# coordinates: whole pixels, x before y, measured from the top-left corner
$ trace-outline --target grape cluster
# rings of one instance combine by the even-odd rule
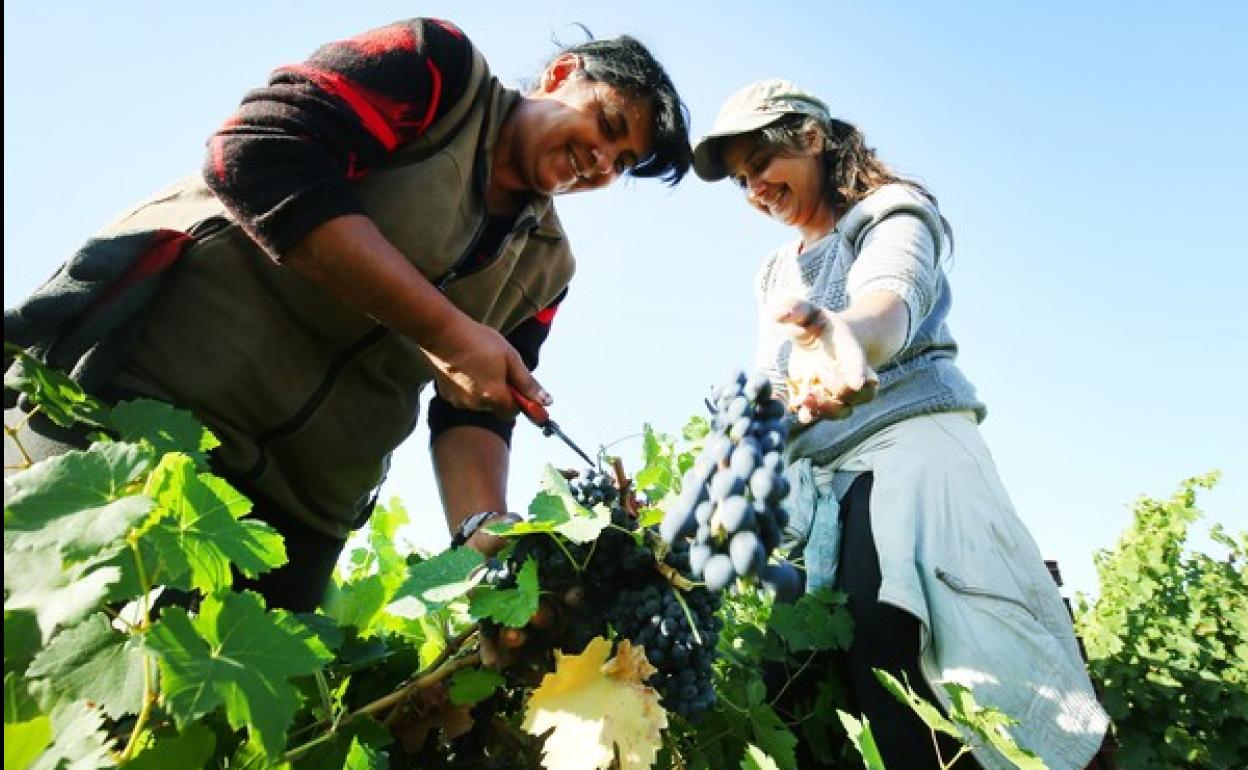
[[[790,490],[783,473],[783,451],[788,432],[784,403],[773,397],[771,383],[764,375],[739,373],[718,389],[709,405],[712,411],[711,432],[696,462],[684,475],[680,496],[668,510],[660,526],[661,538],[670,545],[692,537],[689,553],[691,574],[703,579],[708,589],[719,593],[739,578],[756,577],[782,601],[791,601],[800,593],[801,579],[795,567],[787,562],[769,563],[768,556],[780,543],[789,517],[780,503]]]
[[[593,637],[614,635],[644,648],[647,658],[657,671],[648,682],[660,693],[663,707],[697,721],[716,702],[712,682],[712,665],[722,621],[716,614],[720,598],[698,586],[686,591],[675,586],[664,573],[689,575],[689,552],[685,543],[664,552],[662,570],[652,546],[658,542],[653,532],[639,531],[636,518],[627,511],[611,476],[596,473],[568,484],[579,502],[599,501],[612,506],[612,526],[603,530],[595,543],[574,544],[543,534],[523,535],[494,575],[499,586],[514,585],[514,576],[528,558],[536,559],[543,596],[540,610],[524,629],[490,628],[504,646],[513,648],[523,656],[548,655],[552,649],[579,654]]]

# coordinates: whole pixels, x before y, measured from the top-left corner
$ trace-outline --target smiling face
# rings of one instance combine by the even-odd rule
[[[809,243],[823,236],[835,226],[835,217],[824,191],[826,174],[821,156],[821,136],[811,135],[803,147],[796,150],[785,149],[763,142],[756,133],[726,140],[722,150],[722,158],[729,177],[744,191],[748,203],[760,212],[800,231],[805,242]]]
[[[654,111],[649,101],[629,98],[610,86],[584,77],[577,55],[564,55],[552,62],[543,75],[541,86],[516,106],[503,125],[494,165],[494,181],[503,192],[552,195],[604,188],[652,152]]]

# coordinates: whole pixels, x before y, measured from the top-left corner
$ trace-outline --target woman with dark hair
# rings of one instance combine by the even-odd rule
[[[278,68],[210,138],[202,173],[185,178],[129,212],[93,239],[25,303],[5,313],[4,337],[74,375],[86,389],[110,400],[142,394],[194,411],[222,442],[212,455],[213,468],[253,500],[254,513],[285,535],[289,562],[254,585],[276,606],[308,611],[318,604],[347,535],[367,519],[394,450],[415,427],[422,389],[437,386],[430,408],[431,448],[448,524],[459,540],[487,552],[501,544],[480,526],[504,512],[510,436],[518,404],[512,392],[549,405],[551,399],[530,373],[576,265],[552,198],[606,187],[625,175],[678,182],[692,163],[685,108],[663,66],[631,36],[594,40],[562,50],[544,67],[534,88],[525,94],[502,86],[468,36],[446,20],[410,19],[325,45],[305,61]],[[6,424],[19,427],[26,458],[6,439],[6,468],[86,444],[38,415],[26,420],[13,392],[6,390]]]
[[[986,410],[955,362],[957,347],[946,323],[951,294],[943,267],[953,238],[932,194],[920,183],[898,176],[867,146],[859,129],[830,115],[824,102],[784,80],[768,80],[746,86],[724,103],[711,132],[695,146],[694,168],[707,181],[729,178],[742,188],[749,206],[793,229],[797,237],[765,258],[755,286],[761,325],[757,361],[796,415],[789,447],[791,534],[804,556],[808,591],[831,586],[846,592],[855,625],[853,642],[845,657],[847,679],[857,707],[868,717],[887,766],[915,770],[942,766],[924,724],[877,683],[873,668],[904,678],[927,700],[948,707],[943,682],[955,681],[971,688],[977,701],[1020,720],[1011,734],[1054,769],[1083,768],[1095,754],[1108,724],[1081,661],[1070,617],[1029,533],[1015,514],[977,427]],[[958,766],[1014,767],[992,748],[967,735],[973,751]],[[947,763],[957,750],[946,744],[938,750]]]

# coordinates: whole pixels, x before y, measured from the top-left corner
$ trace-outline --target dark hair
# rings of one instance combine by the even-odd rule
[[[852,124],[833,118],[825,120],[797,114],[782,118],[756,132],[756,141],[777,147],[786,152],[798,152],[807,146],[807,131],[812,125],[820,128],[824,138],[823,156],[826,172],[825,191],[833,212],[838,219],[856,204],[881,186],[891,183],[906,184],[936,204],[936,198],[921,182],[899,175],[879,158],[874,148],[867,146],[862,132]]]
[[[565,48],[561,53],[573,53],[581,58],[584,74],[592,80],[602,82],[629,97],[649,100],[654,110],[653,152],[634,166],[629,172],[632,177],[647,178],[659,177],[671,185],[678,183],[688,171],[692,163],[692,149],[690,144],[688,111],[665,70],[647,49],[632,36],[624,35],[614,38],[588,41]]]

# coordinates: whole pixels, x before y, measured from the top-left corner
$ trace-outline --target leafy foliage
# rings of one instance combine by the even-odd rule
[[[853,630],[841,595],[824,591],[778,606],[765,591],[745,590],[724,596],[713,675],[718,701],[699,723],[663,710],[657,692],[647,685],[648,652],[618,639],[600,638],[581,651],[518,659],[496,641],[540,637],[558,586],[544,583],[546,558],[522,560],[502,588],[478,553],[461,548],[430,556],[400,547],[400,529],[410,518],[397,500],[378,508],[368,528],[354,538],[322,612],[298,616],[268,608],[256,594],[233,590],[236,575],[256,576],[286,562],[282,539],[268,526],[247,518],[250,502],[205,466],[216,439],[187,413],[143,399],[107,408],[34,359],[8,349],[21,362],[8,383],[53,420],[96,429],[91,447],[35,464],[5,481],[5,769],[207,767],[377,770],[393,766],[517,767],[598,767],[616,760],[624,767],[769,769],[882,767],[867,723],[844,713],[843,687],[827,662],[828,653],[846,647]],[[1242,763],[1246,633],[1243,560],[1248,538],[1213,534],[1231,553],[1225,560],[1179,554],[1191,500],[1151,503],[1122,557],[1100,557],[1105,593],[1094,608],[1084,607],[1084,633],[1121,733],[1165,754],[1147,767],[1222,767]],[[550,552],[582,570],[599,539],[620,529],[605,506],[579,503],[562,474],[551,467],[525,521],[492,528],[509,539],[549,538]],[[642,529],[661,520],[710,431],[706,419],[694,418],[677,437],[644,427],[642,466],[632,483],[652,505],[633,512]],[[995,746],[1020,767],[1036,766],[1008,740],[1008,718],[977,706],[969,690],[951,690],[952,714],[918,710],[926,719]],[[153,599],[160,587],[194,591],[197,601],[155,611]],[[1188,709],[1158,732],[1167,702]],[[637,545],[649,548],[643,530],[635,531]],[[598,726],[586,732],[580,716]]]
[[[1213,487],[1216,473],[1186,480],[1168,501],[1144,497],[1135,502],[1133,524],[1123,534],[1115,548],[1095,555],[1102,590],[1094,603],[1080,596],[1076,623],[1087,648],[1090,671],[1100,686],[1104,706],[1116,725],[1120,748],[1117,757],[1124,770],[1148,770],[1166,768],[1224,768],[1248,766],[1248,531],[1232,536],[1216,525],[1211,538],[1227,550],[1222,558],[1189,551],[1187,544],[1192,525],[1203,515],[1196,506],[1197,491]]]

